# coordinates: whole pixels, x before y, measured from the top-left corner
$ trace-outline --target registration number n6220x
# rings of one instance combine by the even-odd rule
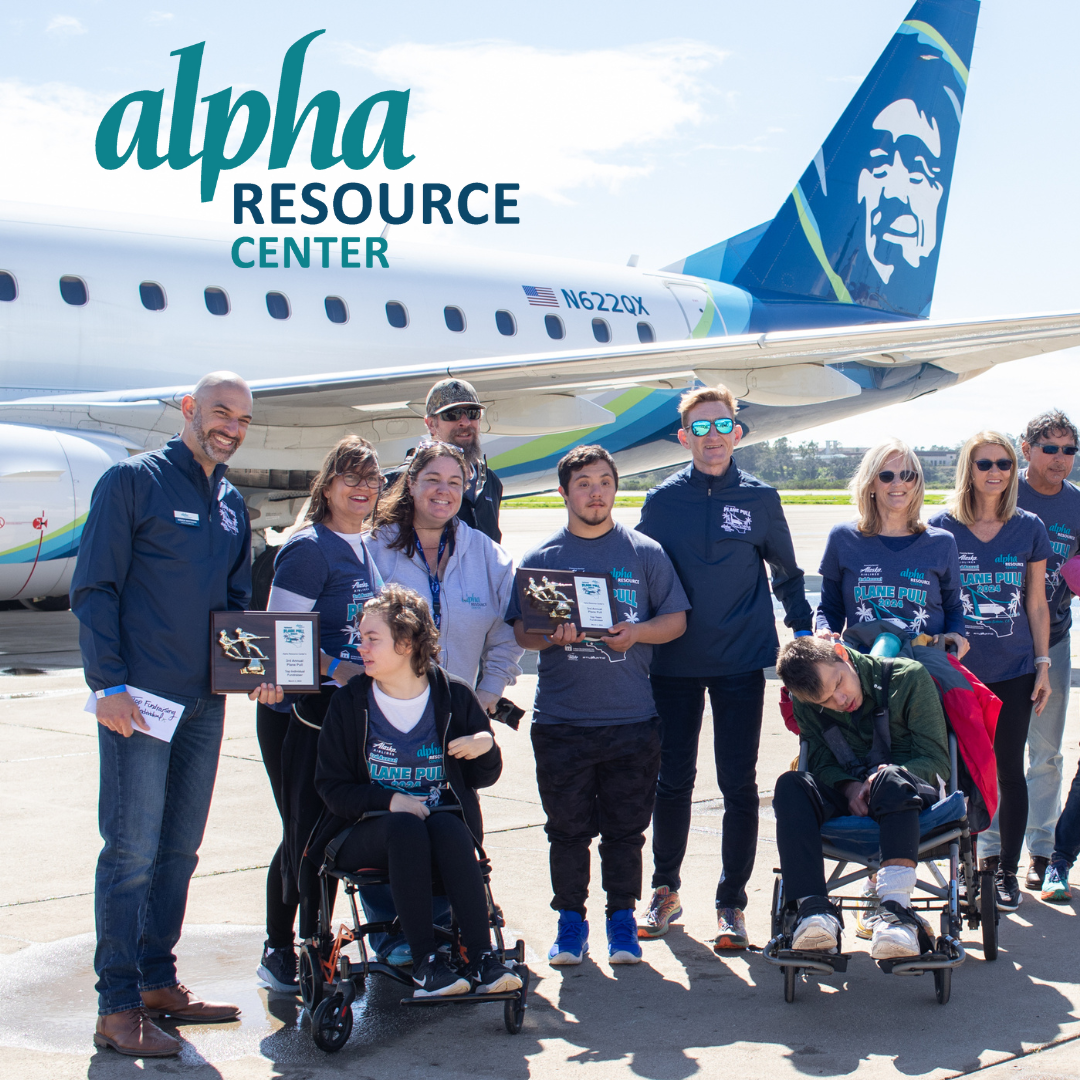
[[[602,312],[623,313],[634,315],[648,315],[649,313],[640,297],[585,290],[581,290],[577,292],[561,289],[562,295],[568,308],[594,310]]]

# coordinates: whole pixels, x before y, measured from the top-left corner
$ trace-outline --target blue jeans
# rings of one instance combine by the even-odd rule
[[[684,677],[653,676],[651,680],[656,708],[661,721],[661,760],[653,819],[654,888],[665,886],[677,891],[691,823],[692,799],[705,694],[709,694],[713,720],[714,754],[718,782],[724,801],[721,848],[722,870],[716,893],[716,906],[745,908],[747,901],[745,887],[753,870],[758,831],[759,801],[756,774],[766,680],[762,670],[733,675],[709,677]]]
[[[1071,680],[1071,637],[1067,635],[1047,651],[1051,661],[1049,676],[1052,692],[1041,716],[1037,716],[1032,708],[1027,740],[1027,766],[1028,814],[1025,840],[1029,855],[1049,858],[1054,849],[1055,826],[1061,812],[1061,793],[1063,774],[1061,747],[1069,699]],[[999,820],[996,813],[990,826],[979,838],[980,857],[1000,853]]]
[[[196,867],[215,782],[224,723],[225,697],[198,699],[164,695],[186,706],[170,744],[136,730],[128,739],[99,724],[100,787],[99,792],[99,830],[105,843],[97,864],[95,892],[97,943],[95,958],[100,1014],[109,1014],[141,1006],[141,992],[178,984],[173,949],[181,934],[190,879]]]
[[[1057,823],[1053,855],[1053,861],[1063,862],[1071,867],[1080,853],[1080,767],[1075,775],[1067,798],[1065,807]]]

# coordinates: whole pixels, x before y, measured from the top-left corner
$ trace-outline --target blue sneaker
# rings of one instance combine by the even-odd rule
[[[606,925],[609,955],[609,962],[613,964],[631,964],[640,962],[642,958],[642,951],[638,941],[638,930],[633,909],[617,910],[607,921]]]
[[[559,914],[559,920],[556,940],[548,955],[549,963],[553,965],[576,965],[581,963],[584,955],[588,950],[589,923],[574,911],[562,910]]]

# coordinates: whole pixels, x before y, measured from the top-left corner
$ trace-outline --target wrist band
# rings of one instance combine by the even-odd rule
[[[332,658],[328,666],[327,676],[331,678],[333,677],[334,672],[341,662],[340,658]]]
[[[121,693],[126,692],[126,686],[120,685],[100,690],[95,691],[96,698],[100,700],[106,697]]]
[[[1034,662],[1036,666],[1042,663],[1046,664],[1048,668],[1051,666],[1051,662],[1050,657],[1046,656],[1036,656]]]
[[[808,630],[802,630],[798,631],[795,631],[794,636],[796,638],[808,636],[812,636],[813,632]]]

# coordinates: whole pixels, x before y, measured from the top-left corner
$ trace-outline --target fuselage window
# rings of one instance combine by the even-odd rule
[[[163,288],[158,284],[151,282],[142,282],[139,287],[140,299],[145,309],[152,311],[160,311],[166,308],[166,299]]]
[[[600,343],[608,343],[611,339],[610,327],[605,320],[598,318],[592,319],[592,330],[595,340]]]
[[[331,296],[327,296],[324,301],[325,310],[328,318],[331,322],[338,324],[343,324],[347,322],[349,317],[348,309],[344,300],[338,297]]]
[[[387,302],[385,308],[388,321],[391,326],[397,328],[405,328],[408,324],[408,318],[406,310],[402,304],[397,302]]]
[[[651,325],[645,322],[639,322],[637,325],[637,332],[640,343],[653,343],[655,339],[654,331]]]
[[[516,332],[516,323],[514,317],[511,312],[504,310],[498,310],[496,313],[496,323],[499,333],[504,336],[513,336]]]
[[[444,309],[444,318],[447,328],[454,332],[462,332],[465,328],[465,319],[463,313],[460,308],[452,306],[446,306]]]
[[[81,279],[74,276],[61,276],[59,284],[61,296],[67,304],[75,306],[84,306],[88,301],[88,293],[86,283]]]
[[[547,314],[544,320],[546,329],[549,337],[556,340],[561,340],[564,336],[564,327],[561,319],[557,315]]]
[[[283,294],[279,292],[268,292],[266,295],[266,304],[268,312],[273,319],[284,320],[289,318],[291,313],[288,298]]]
[[[13,275],[7,272],[0,271],[0,301],[5,302],[14,301],[18,295],[17,284]]]
[[[229,298],[223,289],[213,287],[209,287],[204,290],[204,299],[207,310],[213,315],[222,316],[229,314],[230,310]]]

